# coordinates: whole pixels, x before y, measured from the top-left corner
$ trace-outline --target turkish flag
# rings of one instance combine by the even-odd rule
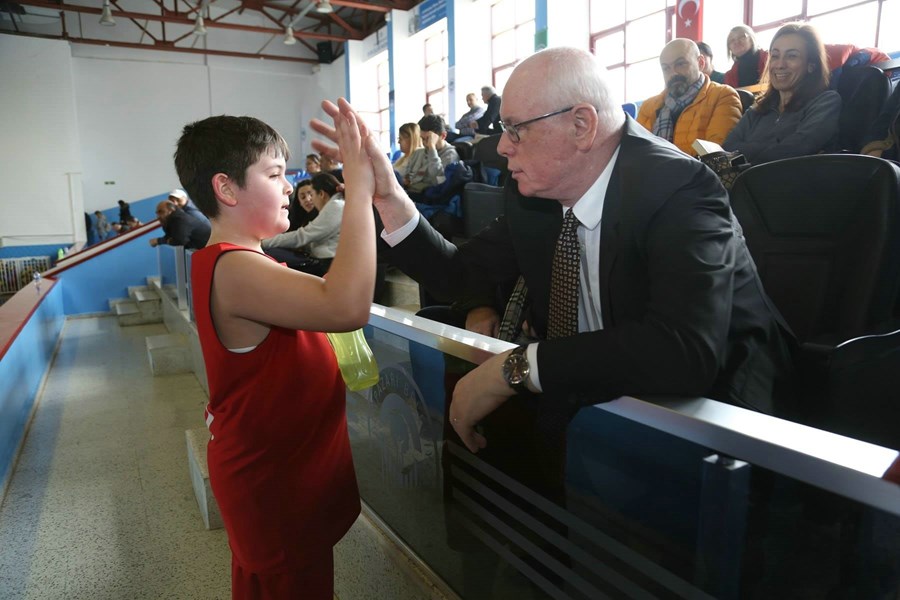
[[[702,13],[701,0],[678,0],[676,8],[676,27],[675,34],[677,38],[687,38],[696,41],[702,41]]]

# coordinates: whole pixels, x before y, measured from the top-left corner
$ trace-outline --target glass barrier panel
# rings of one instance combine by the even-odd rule
[[[463,598],[894,598],[900,591],[900,507],[897,485],[855,468],[809,457],[796,458],[790,448],[779,449],[760,466],[725,451],[735,449],[726,430],[717,443],[699,443],[676,421],[669,431],[622,414],[630,403],[697,421],[692,411],[632,399],[580,409],[574,416],[542,406],[540,397],[514,397],[480,425],[489,445],[474,455],[462,445],[447,421],[447,405],[456,382],[487,356],[510,345],[478,346],[484,338],[450,327],[441,336],[422,332],[413,318],[407,332],[375,319],[364,329],[380,369],[380,382],[371,389],[348,393],[348,421],[361,496],[380,518],[435,572]],[[822,488],[769,469],[794,460],[814,460],[809,479],[860,481],[882,499],[867,503]],[[882,464],[896,452],[872,446]]]

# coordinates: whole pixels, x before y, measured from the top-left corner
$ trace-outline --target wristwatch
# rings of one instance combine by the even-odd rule
[[[530,393],[527,385],[530,367],[526,353],[527,345],[516,347],[506,358],[502,366],[502,370],[503,376],[508,385],[517,393]]]

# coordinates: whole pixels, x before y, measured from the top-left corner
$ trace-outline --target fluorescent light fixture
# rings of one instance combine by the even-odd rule
[[[293,27],[291,25],[287,25],[285,32],[285,37],[283,43],[286,45],[294,45],[298,42],[294,35]]]
[[[104,2],[100,20],[99,21],[100,24],[106,26],[115,26],[116,22],[112,16],[109,0],[104,0]]]
[[[332,13],[334,9],[329,0],[320,0],[317,4],[316,11],[319,13],[325,13],[323,14]]]

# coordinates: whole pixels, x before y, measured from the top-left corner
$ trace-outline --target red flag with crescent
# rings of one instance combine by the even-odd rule
[[[678,0],[676,10],[676,22],[675,35],[679,38],[687,38],[696,41],[702,41],[702,13],[701,0]]]

